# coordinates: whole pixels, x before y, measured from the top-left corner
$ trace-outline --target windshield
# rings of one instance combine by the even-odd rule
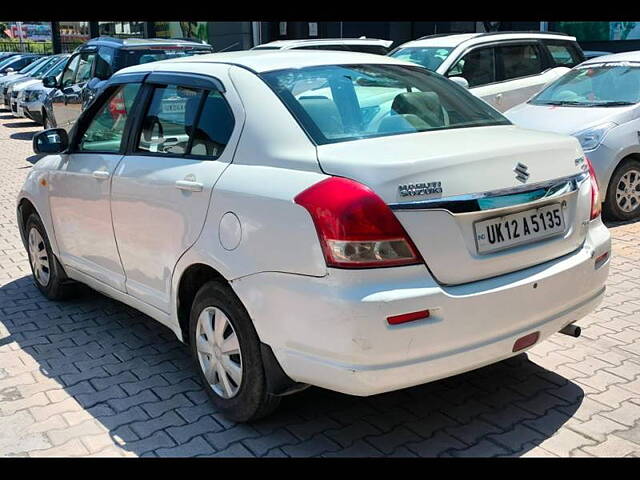
[[[407,47],[405,48],[400,48],[390,53],[389,56],[402,60],[418,64],[430,70],[435,71],[441,65],[454,48],[444,47]]]
[[[616,63],[618,64],[600,64],[575,68],[547,87],[528,102],[537,105],[586,106],[613,106],[634,104],[640,101],[640,64]]]
[[[33,60],[29,64],[25,66],[16,73],[24,74],[29,73],[31,72],[41,64],[45,59],[43,58],[41,59],[37,59]]]
[[[47,70],[42,73],[41,78],[52,76],[57,77],[61,73],[63,69],[66,64],[68,57],[58,58],[57,63],[53,64],[53,66],[49,65]]]
[[[129,49],[123,51],[124,59],[124,66],[130,66],[175,58],[209,53],[213,53],[212,47],[198,47],[194,48],[174,47],[169,46],[167,47],[155,47],[147,49]]]
[[[34,69],[29,72],[31,77],[38,78],[42,78],[43,74],[45,74],[53,65],[59,61],[59,58],[55,57],[48,57],[34,68]]]
[[[1,69],[6,66],[15,61],[17,60],[15,59],[21,58],[18,56],[14,56],[6,58],[4,60],[0,60],[0,69]]]
[[[334,65],[282,70],[264,73],[260,75],[276,93],[317,145],[373,137],[464,127],[511,124],[506,118],[469,92],[438,75],[419,67],[396,65]]]

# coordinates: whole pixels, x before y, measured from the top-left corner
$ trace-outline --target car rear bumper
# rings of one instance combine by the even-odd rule
[[[232,285],[247,308],[262,342],[270,345],[284,372],[293,380],[355,395],[371,395],[424,383],[475,369],[517,354],[512,351],[515,341],[530,333],[539,332],[539,342],[593,310],[602,299],[609,267],[609,259],[596,268],[595,259],[610,249],[610,235],[599,219],[591,223],[584,246],[568,255],[536,266],[490,279],[451,287],[442,286],[433,281],[424,266],[417,266],[369,270],[332,270],[322,278],[271,272],[260,273],[236,280]],[[426,309],[431,313],[429,318],[401,325],[387,325],[387,317]]]

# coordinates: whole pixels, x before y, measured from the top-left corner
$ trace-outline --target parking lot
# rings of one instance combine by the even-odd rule
[[[612,225],[613,255],[607,293],[598,310],[578,323],[583,329],[579,339],[557,334],[528,352],[509,360],[442,381],[369,398],[356,398],[316,388],[285,398],[279,410],[268,419],[249,425],[233,425],[215,410],[200,385],[186,348],[164,327],[125,305],[89,290],[76,300],[60,303],[46,301],[32,284],[27,256],[20,240],[15,217],[15,197],[28,171],[37,160],[31,149],[31,136],[42,127],[0,111],[0,327],[0,456],[516,456],[640,456],[640,223]]]

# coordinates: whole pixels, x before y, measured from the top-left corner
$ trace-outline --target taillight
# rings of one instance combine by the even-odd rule
[[[415,246],[398,220],[384,201],[369,188],[355,181],[338,177],[331,177],[310,187],[296,196],[294,201],[308,210],[314,222],[328,266],[352,268],[392,266],[415,264],[421,263],[422,259]]]
[[[599,196],[599,190],[596,177],[595,171],[591,162],[586,156],[585,158],[587,164],[590,177],[591,191],[591,210],[590,219],[592,220],[598,217],[601,213],[601,204]]]
[[[116,120],[121,116],[127,113],[125,104],[124,97],[121,90],[109,101],[108,108],[111,114],[113,119]]]

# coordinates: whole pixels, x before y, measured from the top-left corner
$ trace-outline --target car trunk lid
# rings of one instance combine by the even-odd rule
[[[586,233],[585,222],[589,220],[590,204],[590,186],[584,180],[586,166],[578,142],[570,137],[521,129],[514,126],[490,126],[436,131],[381,137],[318,146],[318,156],[321,167],[328,174],[350,178],[369,186],[389,205],[417,247],[436,280],[444,284],[459,284],[492,277],[536,265],[572,252],[583,243]],[[474,226],[480,222],[556,204],[561,210],[564,221],[564,230],[546,238],[489,252],[480,252]]]

